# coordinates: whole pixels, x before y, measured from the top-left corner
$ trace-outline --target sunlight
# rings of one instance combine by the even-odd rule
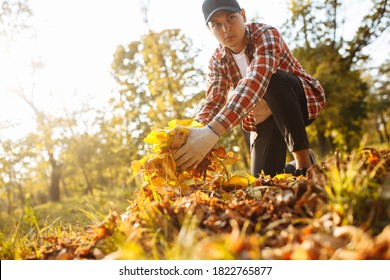
[[[151,0],[148,13],[149,27],[144,24],[139,1],[118,0],[113,3],[88,0],[82,1],[71,0],[67,1],[30,1],[33,12],[33,24],[32,29],[36,36],[23,36],[23,42],[6,42],[0,37],[0,78],[0,122],[18,124],[19,129],[12,129],[20,135],[34,129],[33,112],[16,94],[21,92],[34,99],[34,104],[46,113],[56,115],[80,109],[86,104],[99,108],[106,105],[114,93],[116,84],[110,74],[113,53],[118,45],[137,40],[150,29],[157,31],[168,28],[179,28],[192,39],[195,47],[201,49],[199,60],[200,66],[206,69],[209,56],[216,46],[217,42],[204,25],[200,7],[203,0],[189,1],[161,1]],[[258,17],[262,21],[279,29],[287,16],[287,6],[285,1],[253,1],[241,0],[241,5],[245,8],[248,18]],[[33,59],[39,66],[33,75],[31,65]],[[169,14],[173,5],[178,10],[173,14]],[[355,18],[359,18],[358,13],[354,11]],[[349,24],[348,29],[352,29]]]
[[[359,271],[341,264],[334,269],[304,267],[297,269],[289,261],[287,269],[278,265],[280,260],[390,260],[390,199],[388,194],[390,173],[390,108],[386,107],[389,94],[390,63],[386,49],[390,32],[387,1],[377,0],[375,7],[363,5],[371,0],[339,1],[238,0],[246,15],[235,2],[208,0],[203,7],[222,14],[211,16],[210,31],[205,24],[201,0],[117,0],[113,1],[77,0],[4,0],[0,6],[0,253],[1,265],[9,260],[55,260],[128,261],[118,275],[157,276],[150,264],[136,263],[137,269],[132,269],[130,260],[175,260],[173,274],[165,262],[159,265],[160,276],[170,274],[208,279],[212,276],[280,276],[281,271],[291,278],[310,279],[319,271],[325,271],[331,276],[344,274],[372,277],[372,269],[361,265]],[[13,267],[3,270],[13,279],[25,278],[45,280],[54,276],[46,270]],[[274,115],[263,122],[257,118],[257,103],[264,98],[268,101]],[[213,260],[213,268],[201,264],[179,273],[181,260]],[[245,52],[243,66],[232,53],[236,45]],[[80,278],[80,271],[105,276],[99,269],[84,268],[73,271]],[[306,130],[305,126],[316,119],[320,110],[322,117]],[[241,261],[227,265],[214,262],[220,260]],[[63,267],[52,270],[64,278]],[[375,66],[370,59],[379,56],[380,60]],[[249,143],[250,135],[262,135]],[[110,269],[117,277],[119,268]],[[220,33],[212,27],[221,24]],[[366,72],[376,66],[374,75]]]
[[[33,118],[33,113],[29,107],[24,103],[18,95],[24,92],[24,89],[30,81],[28,79],[31,75],[28,73],[25,56],[19,55],[22,53],[17,50],[17,46],[13,49],[7,49],[8,43],[3,39],[1,43],[0,60],[2,62],[0,65],[0,76],[2,81],[0,84],[0,109],[1,113],[0,118],[0,122],[5,124],[5,126],[9,128],[0,130],[1,136],[8,138],[19,138],[35,128],[35,124]]]

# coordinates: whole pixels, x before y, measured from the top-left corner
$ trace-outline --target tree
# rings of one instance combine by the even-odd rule
[[[11,41],[16,39],[16,37],[21,36],[22,32],[31,29],[31,25],[30,20],[31,20],[32,12],[28,0],[2,0],[0,6],[0,37],[3,36],[11,40]]]
[[[369,112],[369,117],[366,124],[366,129],[371,135],[378,134],[378,142],[390,144],[390,120],[390,60],[386,60],[378,69],[378,73],[371,83],[372,84],[370,88],[372,89],[368,99]]]
[[[23,188],[24,178],[26,175],[25,171],[29,164],[33,155],[28,142],[24,139],[16,141],[6,140],[0,141],[0,187],[5,189],[4,190],[6,197],[7,210],[8,214],[12,214],[14,208],[23,208],[26,202],[26,192]],[[19,203],[15,202],[19,200]]]
[[[72,185],[83,186],[83,194],[92,194],[95,189],[113,188],[120,187],[129,187],[131,176],[129,169],[131,161],[130,157],[132,148],[127,141],[127,128],[123,126],[122,120],[112,116],[108,116],[109,112],[86,109],[86,111],[72,113],[72,116],[68,115],[68,120],[73,120],[75,124],[69,125],[68,130],[68,137],[65,141],[65,145],[62,151],[61,156],[63,160],[63,174],[64,178],[63,183],[64,186]],[[95,118],[88,120],[89,124],[84,124],[84,130],[80,129],[80,121],[86,115],[95,115]],[[79,191],[79,188],[73,188],[72,191]]]
[[[169,29],[158,32],[150,32],[142,37],[140,41],[135,41],[125,46],[118,46],[114,56],[114,60],[112,64],[113,75],[119,86],[120,96],[112,100],[116,110],[116,118],[121,118],[128,130],[136,154],[145,149],[142,139],[150,132],[152,126],[162,127],[166,125],[169,120],[175,119],[194,118],[194,106],[203,96],[204,92],[199,90],[199,86],[204,80],[204,75],[196,66],[195,60],[199,51],[193,48],[191,41],[178,29]]]
[[[58,138],[58,133],[57,128],[62,121],[61,119],[50,116],[46,114],[35,105],[33,98],[27,97],[25,93],[26,91],[23,87],[19,87],[15,92],[31,109],[34,113],[36,119],[38,135],[38,140],[42,149],[42,152],[46,154],[47,160],[50,164],[51,168],[50,182],[49,195],[51,201],[60,201],[60,190],[61,170],[62,166],[58,157],[60,147],[58,147],[60,141]],[[32,89],[32,96],[34,95],[34,89]]]
[[[312,135],[316,135],[321,155],[324,155],[335,148],[350,150],[360,144],[363,132],[363,122],[367,116],[367,107],[368,85],[362,78],[362,70],[358,67],[370,58],[364,54],[364,49],[374,40],[389,28],[389,0],[372,1],[373,8],[363,19],[352,40],[346,40],[340,30],[344,21],[339,19],[339,10],[342,6],[341,1],[336,0],[318,1],[292,0],[290,8],[292,15],[289,23],[290,35],[294,34],[293,40],[297,46],[293,52],[308,71],[318,78],[326,91],[327,99],[326,108],[319,119],[314,124],[315,131],[310,131]]]

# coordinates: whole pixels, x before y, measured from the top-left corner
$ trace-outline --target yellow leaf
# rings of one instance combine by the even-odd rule
[[[131,169],[133,173],[133,176],[137,174],[140,170],[142,166],[141,162],[137,160],[135,160],[131,162]]]
[[[277,174],[275,177],[274,175],[274,179],[282,180],[284,179],[288,179],[293,177],[293,175],[288,173],[283,173],[281,174]]]
[[[167,157],[166,159],[165,157],[162,163],[163,163],[163,168],[164,168],[167,175],[171,178],[175,180],[177,180],[177,177],[174,172],[176,169],[176,164],[172,157]]]
[[[176,128],[172,130],[172,140],[170,144],[170,148],[173,149],[177,149],[184,145],[187,140],[190,130],[186,128]]]
[[[247,174],[246,173],[246,177],[247,179],[249,184],[251,185],[256,183],[256,178],[254,176]]]
[[[246,177],[240,176],[233,176],[225,182],[224,181],[223,186],[232,186],[243,187],[247,187],[249,183],[249,181]]]
[[[192,128],[201,128],[205,126],[201,123],[196,121],[192,121],[191,125],[189,126]]]
[[[161,187],[166,186],[166,182],[163,178],[159,177],[154,177],[156,178],[152,178],[150,181],[151,185],[158,188]]]
[[[175,128],[177,126],[183,126],[187,127],[191,124],[192,120],[172,120],[168,122],[168,125],[170,129]]]
[[[157,130],[159,131],[153,131],[147,135],[147,136],[144,140],[144,142],[151,144],[158,144],[167,141],[169,137],[168,136],[167,132],[166,132],[162,130]]]
[[[240,157],[238,156],[240,155],[236,155],[232,152],[228,152],[225,157],[223,161],[223,164],[227,166],[228,166],[232,165],[238,161]]]
[[[231,199],[231,195],[228,193],[225,192],[221,193],[222,198],[226,201],[227,201]]]
[[[192,191],[189,185],[185,184],[181,183],[183,184],[180,184],[180,189],[182,194],[186,195],[190,195],[192,192]]]
[[[302,248],[298,248],[292,253],[290,258],[293,260],[307,260],[311,259],[309,254],[308,251]]]
[[[170,129],[171,129],[177,126],[181,126],[194,128],[198,128],[203,127],[203,124],[200,123],[191,119],[186,119],[188,120],[172,120],[168,122],[168,125]]]

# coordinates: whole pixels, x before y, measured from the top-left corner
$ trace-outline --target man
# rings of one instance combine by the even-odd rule
[[[219,41],[219,46],[211,57],[209,64],[210,73],[208,77],[209,85],[205,102],[195,118],[206,126],[199,129],[192,129],[186,144],[173,154],[176,164],[183,169],[197,166],[216,143],[221,136],[228,132],[242,121],[243,129],[251,133],[251,172],[254,177],[263,172],[267,175],[273,176],[284,171],[286,156],[286,146],[293,155],[296,165],[295,175],[305,175],[307,170],[312,164],[307,136],[305,127],[311,123],[319,114],[325,103],[325,93],[319,82],[306,72],[292,54],[278,31],[274,28],[265,24],[257,23],[246,23],[246,13],[235,0],[205,0],[202,7],[206,24],[213,36]]]

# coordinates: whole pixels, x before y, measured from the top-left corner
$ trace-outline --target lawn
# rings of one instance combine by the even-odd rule
[[[153,144],[153,151],[144,158],[131,164],[135,175],[143,178],[144,183],[134,192],[117,191],[115,195],[102,194],[65,201],[60,204],[51,203],[37,207],[26,207],[17,220],[4,221],[0,238],[0,259],[106,259],[186,260],[297,259],[390,259],[390,150],[387,146],[379,149],[363,148],[349,154],[337,154],[312,167],[306,177],[294,177],[288,174],[280,174],[272,178],[264,175],[255,178],[245,173],[233,174],[227,168],[237,160],[237,155],[226,151],[221,147],[215,148],[196,169],[184,171],[177,170],[171,156],[171,147],[185,140],[185,130],[169,130],[151,134],[148,140]]]

